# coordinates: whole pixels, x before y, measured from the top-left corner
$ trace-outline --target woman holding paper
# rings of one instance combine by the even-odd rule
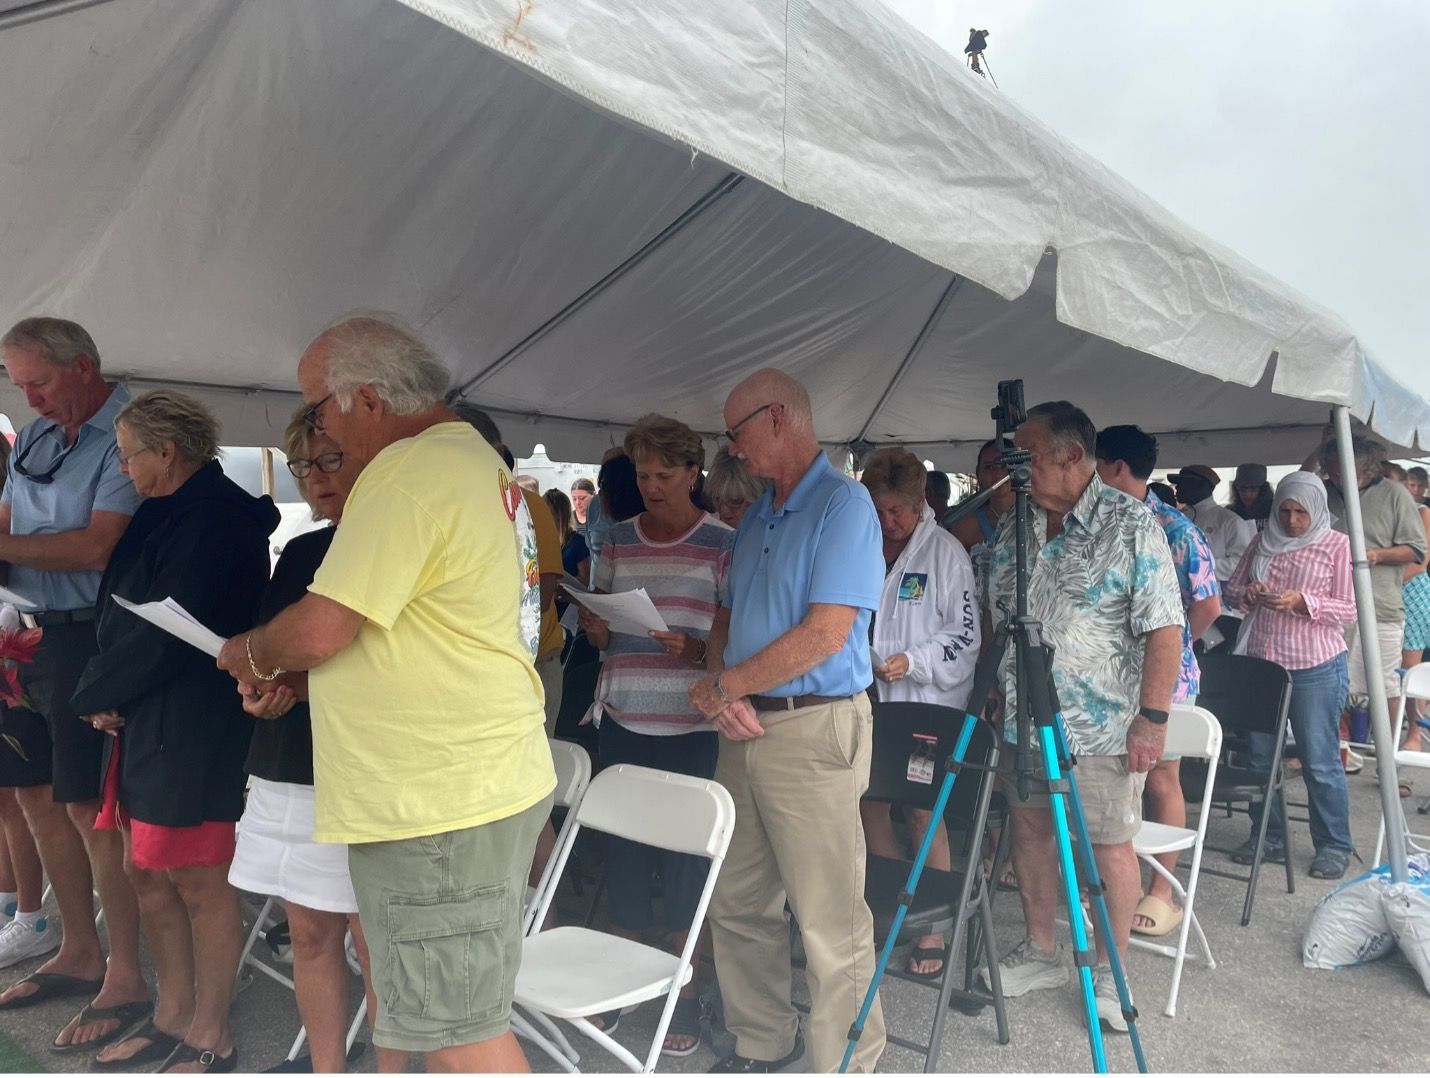
[[[879,701],[916,701],[962,710],[967,705],[981,640],[974,574],[970,558],[959,540],[941,527],[925,501],[926,469],[920,459],[901,449],[876,451],[866,462],[861,480],[871,495],[880,520],[887,572],[872,637],[872,657]],[[884,857],[899,858],[887,803],[864,802],[861,809],[869,852]],[[916,940],[907,971],[921,977],[936,977],[942,969],[946,944],[940,935],[929,935]],[[928,859],[930,867],[947,871],[952,863],[945,826],[939,821]],[[915,840],[921,839],[932,817],[925,811],[909,810]]]
[[[123,831],[128,872],[139,899],[141,923],[154,957],[159,1000],[151,1017],[127,1037],[102,1049],[95,1069],[130,1070],[161,1060],[163,1070],[187,1066],[215,1072],[232,1071],[237,1063],[227,1017],[241,943],[238,896],[226,879],[244,788],[243,760],[253,728],[228,679],[209,656],[108,600],[115,596],[140,604],[172,598],[204,626],[226,637],[252,626],[269,570],[267,539],[280,517],[270,498],[252,498],[225,476],[218,462],[219,424],[203,403],[162,389],[133,398],[116,416],[116,440],[122,468],[146,500],[136,511],[101,580],[98,608],[98,653],[87,666],[72,699],[75,711],[113,736],[106,746],[101,823]]]
[[[593,706],[599,729],[599,751],[603,764],[629,763],[707,778],[713,778],[718,742],[713,726],[689,703],[688,690],[704,671],[707,639],[725,587],[734,532],[694,504],[690,498],[705,458],[701,437],[683,423],[658,415],[646,415],[625,435],[625,449],[634,466],[645,511],[609,529],[597,563],[593,589],[610,594],[644,589],[669,630],[637,634],[619,632],[583,606],[580,625],[605,656]],[[651,924],[649,882],[656,857],[660,857],[665,891],[663,914],[671,948],[680,950],[706,875],[706,861],[685,855],[665,854],[622,840],[613,840],[609,855],[608,887],[611,924],[621,933],[635,939]],[[693,977],[679,1003],[662,1051],[681,1056],[694,1052],[699,1034],[698,985]],[[600,1017],[605,1029],[613,1028],[618,1011]]]

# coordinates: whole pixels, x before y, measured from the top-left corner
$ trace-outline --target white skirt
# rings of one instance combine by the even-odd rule
[[[229,882],[238,888],[258,895],[273,896],[321,911],[340,913],[356,913],[358,908],[349,873],[347,844],[317,843],[311,839],[315,828],[314,787],[252,778],[244,812],[238,824],[237,847],[229,872]]]

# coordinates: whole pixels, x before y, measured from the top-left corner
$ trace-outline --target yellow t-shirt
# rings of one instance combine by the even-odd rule
[[[539,681],[533,666],[534,622],[524,631],[521,608],[531,602],[535,579],[528,577],[521,549],[534,550],[527,511],[500,458],[469,425],[449,421],[386,447],[360,474],[345,505],[344,518],[310,589],[365,616],[354,642],[310,673],[316,795],[316,841],[350,843],[393,840],[468,828],[511,816],[541,801],[555,786]]]
[[[561,541],[553,515],[542,496],[521,488],[535,532],[539,574],[563,575],[564,569],[561,554]],[[564,649],[565,637],[555,610],[554,600],[542,613],[538,659],[557,653]]]

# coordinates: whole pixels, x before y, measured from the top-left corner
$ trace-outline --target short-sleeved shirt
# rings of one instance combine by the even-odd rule
[[[534,528],[537,553],[538,571],[540,575],[552,574],[559,577],[563,573],[561,542],[552,513],[542,497],[521,487],[524,500]],[[542,612],[538,657],[543,658],[561,651],[566,641],[553,603]]]
[[[648,538],[641,527],[639,517],[614,525],[607,534],[593,588],[613,594],[644,588],[669,628],[705,640],[725,594],[734,530],[707,514],[684,535],[663,543]],[[705,672],[704,668],[667,653],[662,646],[647,636],[613,632],[605,652],[595,698],[606,718],[640,734],[667,735],[714,729],[690,703],[689,689]]]
[[[120,469],[114,429],[115,417],[130,397],[123,387],[115,385],[104,405],[83,425],[72,448],[66,444],[63,428],[49,419],[38,419],[23,427],[6,465],[6,482],[0,500],[11,506],[11,535],[55,534],[85,529],[96,510],[132,516],[143,499]],[[16,564],[11,567],[9,586],[47,611],[87,609],[95,604],[102,575],[101,571],[43,571]],[[49,483],[35,482],[16,472],[16,462],[23,457],[26,470],[38,475],[48,471],[63,454],[64,458]]]
[[[534,666],[534,634],[522,628],[522,609],[536,586],[534,541],[529,526],[520,535],[513,524],[527,515],[521,493],[494,450],[466,423],[448,421],[387,446],[362,470],[346,502],[343,520],[310,588],[366,618],[352,643],[310,673],[316,796],[316,841],[353,843],[402,839],[473,827],[512,816],[541,801],[556,785],[551,754],[545,735],[541,688]]]
[[[1411,546],[1422,559],[1426,551],[1425,533],[1413,498],[1401,483],[1377,477],[1359,494],[1366,548],[1385,549],[1400,545]],[[1400,624],[1405,616],[1402,591],[1404,565],[1377,565],[1370,568],[1373,598],[1377,622]],[[1349,526],[1342,493],[1333,483],[1326,482],[1327,500],[1335,530],[1348,534]]]
[[[727,668],[745,661],[803,622],[812,603],[856,607],[855,624],[839,651],[802,676],[767,691],[774,696],[808,695],[847,696],[866,690],[873,678],[868,644],[870,619],[880,602],[884,571],[881,533],[871,497],[861,484],[837,471],[822,451],[779,509],[774,509],[772,486],[747,512],[736,535],[726,604],[732,612],[724,658]]]
[[[1135,498],[1107,486],[1095,476],[1063,520],[1061,532],[1048,542],[1046,513],[1034,507],[1030,550],[1029,610],[1042,624],[1044,639],[1055,648],[1054,678],[1071,749],[1084,755],[1115,756],[1126,752],[1126,732],[1139,706],[1145,650],[1143,638],[1154,630],[1184,623],[1180,591],[1167,540],[1159,524]],[[1001,520],[990,565],[990,611],[995,625],[1001,621],[1000,601],[1011,610],[1015,601],[1015,514],[1010,512]],[[1014,715],[1016,698],[1011,647],[1002,665],[1008,716]],[[1009,741],[1016,735],[1013,721],[1004,726]]]
[[[1149,492],[1143,501],[1162,528],[1167,539],[1180,588],[1183,610],[1187,611],[1197,602],[1219,596],[1221,592],[1212,551],[1204,533],[1183,514]],[[1190,623],[1184,619],[1182,661],[1172,699],[1175,704],[1194,698],[1199,692],[1199,666],[1196,659]]]

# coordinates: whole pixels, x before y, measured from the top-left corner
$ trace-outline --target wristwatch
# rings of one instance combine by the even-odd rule
[[[1167,723],[1169,716],[1168,711],[1153,708],[1145,706],[1140,706],[1138,714],[1145,718],[1154,725],[1163,725]]]

